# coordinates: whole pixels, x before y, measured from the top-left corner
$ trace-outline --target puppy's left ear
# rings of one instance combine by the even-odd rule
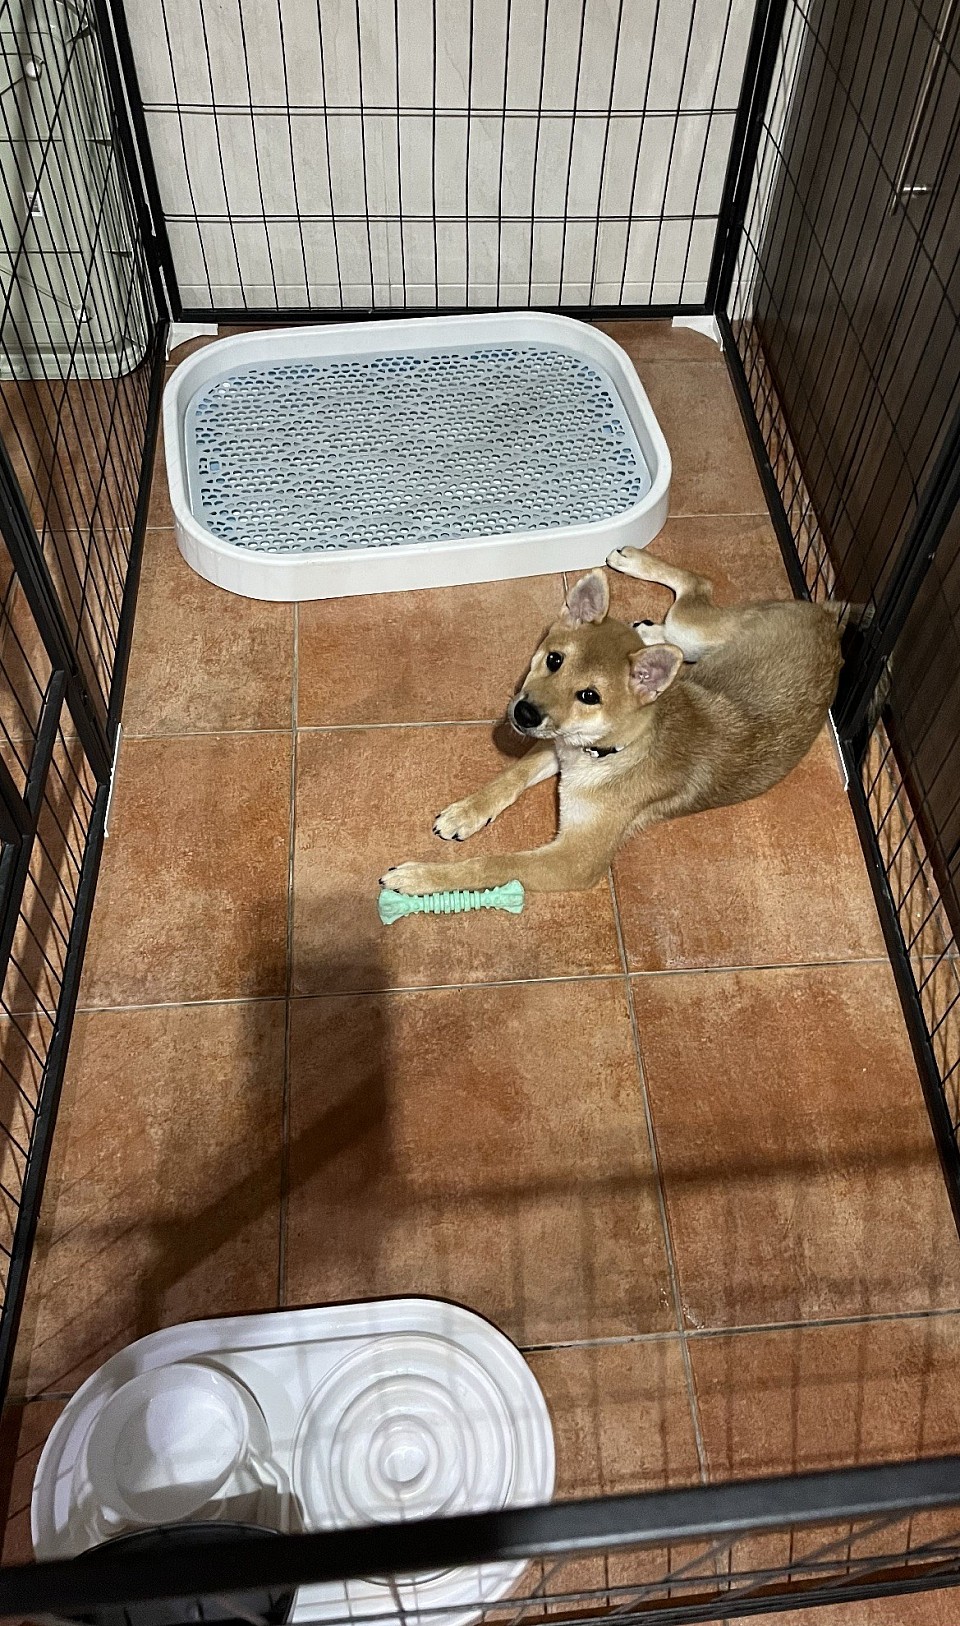
[[[560,618],[569,626],[576,627],[588,623],[601,623],[605,618],[609,608],[609,588],[604,572],[595,570],[579,579],[569,590]]]
[[[667,644],[659,644],[645,647],[632,653],[629,658],[630,674],[629,679],[631,688],[645,704],[653,701],[672,683],[683,663],[683,654],[677,647]]]

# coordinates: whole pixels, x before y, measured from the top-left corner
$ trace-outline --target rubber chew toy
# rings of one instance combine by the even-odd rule
[[[524,904],[524,887],[519,881],[513,881],[484,891],[470,890],[439,892],[422,895],[407,895],[388,889],[381,890],[378,901],[380,921],[387,926],[402,917],[417,914],[456,914],[482,909],[499,909],[516,914],[522,911]]]

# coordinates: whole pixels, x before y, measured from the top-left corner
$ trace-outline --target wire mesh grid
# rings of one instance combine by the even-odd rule
[[[106,720],[145,442],[155,316],[150,305],[146,264],[113,114],[107,99],[100,44],[91,4],[62,0],[7,0],[0,12],[0,187],[0,265],[3,269],[4,300],[0,339],[0,431],[43,548],[45,560],[82,663],[86,684]]]
[[[817,599],[836,598],[855,604],[862,629],[847,659],[848,715],[839,707],[866,813],[863,831],[875,854],[901,978],[956,1211],[960,1217],[957,964],[958,740],[960,736],[958,519],[942,496],[943,468],[955,443],[960,382],[960,9],[952,0],[837,4],[835,0],[787,0],[770,94],[763,115],[750,201],[735,267],[728,314],[735,364],[798,589]],[[870,735],[868,722],[883,701],[885,722]]]
[[[539,0],[478,5],[472,0],[344,0],[335,6],[271,1],[161,0],[157,7],[128,8],[133,51],[170,245],[185,309],[208,312],[485,307],[670,305],[703,308],[754,10],[752,0],[683,0],[669,7],[643,0]]]
[[[889,667],[886,724],[873,732],[862,768],[862,780],[926,1028],[954,1145],[960,1130],[960,967],[956,938],[960,909],[960,735],[957,724],[960,707],[960,508],[952,516],[892,654]]]
[[[5,1387],[62,1077],[95,876],[131,617],[138,536],[142,532],[162,363],[161,329],[94,6],[83,0],[3,0],[0,6],[0,438],[0,834],[0,1304],[0,1387]]]
[[[956,180],[960,157],[960,7],[927,0],[841,6],[833,0],[789,0],[772,88],[762,127],[753,188],[737,259],[729,311],[731,327],[810,594],[878,605],[898,563],[960,398],[960,208]]]
[[[55,1028],[58,1022],[78,904],[85,851],[92,826],[97,786],[77,741],[58,727],[49,770],[38,805],[36,836],[33,840],[0,999],[0,1293],[6,1294],[18,1225],[22,1222],[28,1165],[36,1146],[35,1135],[51,1084],[48,1068]]]

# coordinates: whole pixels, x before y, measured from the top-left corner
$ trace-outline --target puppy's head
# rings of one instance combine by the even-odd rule
[[[684,658],[679,650],[667,644],[644,648],[632,626],[608,616],[609,592],[604,572],[594,570],[572,586],[558,619],[548,631],[534,655],[527,675],[507,712],[516,731],[532,738],[557,739],[582,748],[622,745],[639,712],[658,698],[675,678]]]

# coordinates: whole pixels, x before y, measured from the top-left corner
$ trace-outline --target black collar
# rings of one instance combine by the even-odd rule
[[[610,746],[606,747],[584,747],[582,748],[589,757],[596,758],[603,758],[621,751],[623,747]]]

